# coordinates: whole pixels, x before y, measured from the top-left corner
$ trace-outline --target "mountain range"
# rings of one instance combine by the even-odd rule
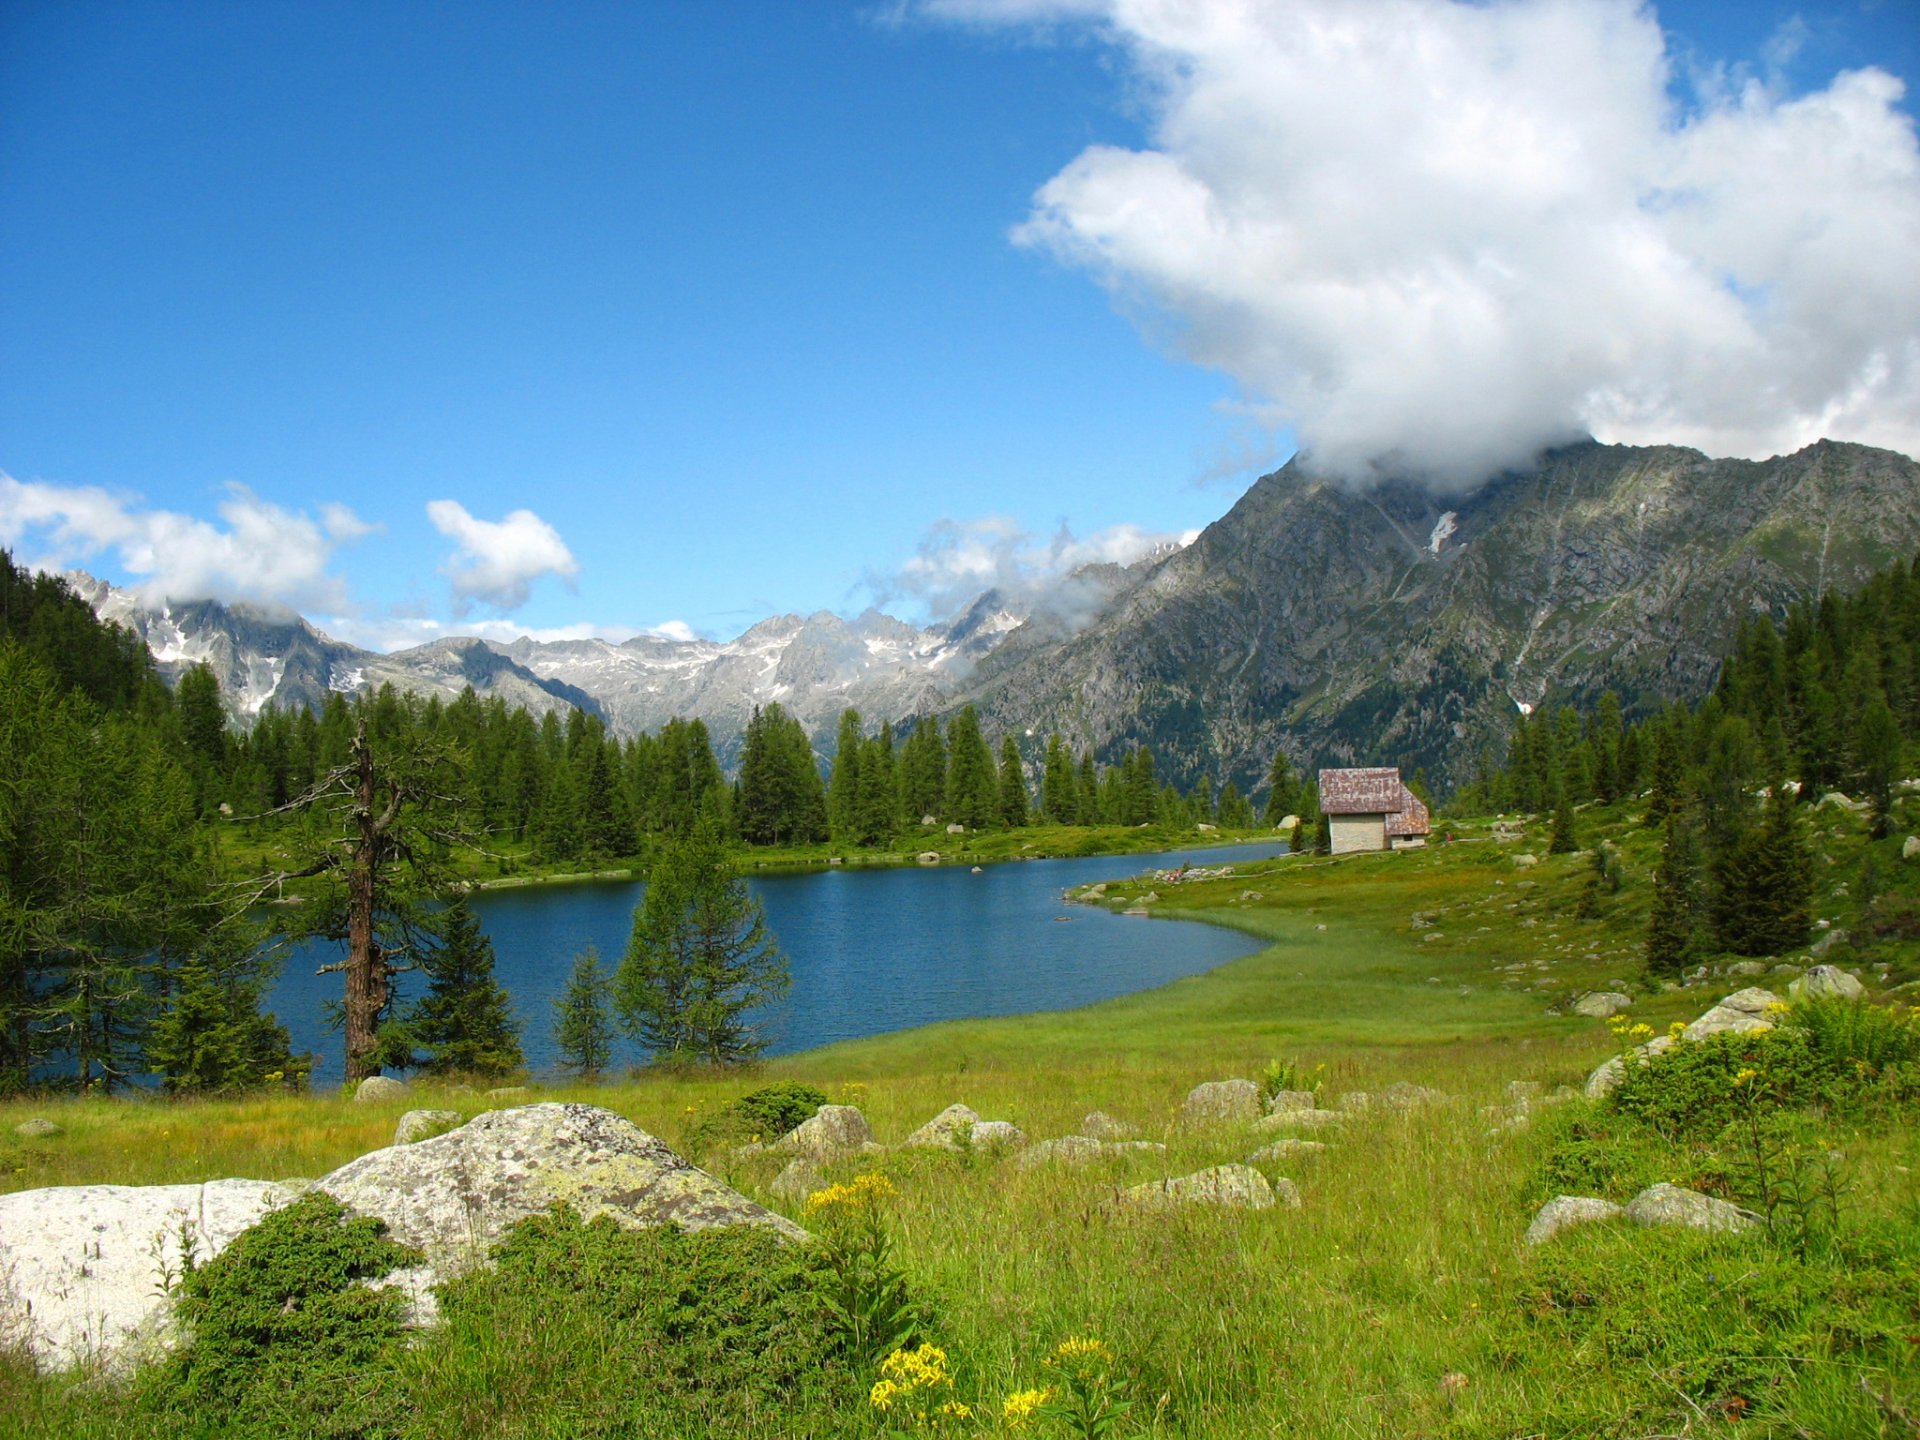
[[[600,713],[619,734],[653,729],[675,716],[702,717],[727,762],[755,705],[779,700],[828,751],[839,712],[852,705],[873,725],[977,705],[989,734],[1054,731],[1110,760],[1136,742],[1152,744],[1163,775],[1257,786],[1278,746],[1301,765],[1335,762],[1421,764],[1441,786],[1467,779],[1480,747],[1498,741],[1516,710],[1619,692],[1630,714],[1705,691],[1742,617],[1856,585],[1877,569],[1920,552],[1920,464],[1893,452],[1827,441],[1769,461],[1714,459],[1685,448],[1608,446],[1589,441],[1565,447],[1457,497],[1398,480],[1359,490],[1319,474],[1301,457],[1260,480],[1189,546],[1133,564],[1082,569],[1051,591],[1016,598],[989,591],[951,621],[919,628],[880,613],[770,617],[728,643],[643,636],[624,642],[448,639],[383,656],[332,640],[295,615],[205,601],[152,608],[87,576],[72,577],[101,615],[134,628],[169,674],[202,659],[212,665],[241,720],[266,705],[319,705],[328,691],[383,684],[452,697],[465,685],[537,711],[572,706]]]

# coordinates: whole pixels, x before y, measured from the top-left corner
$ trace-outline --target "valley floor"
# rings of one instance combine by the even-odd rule
[[[875,1168],[894,1183],[883,1222],[974,1417],[954,1433],[1014,1433],[999,1417],[1007,1396],[1049,1384],[1045,1358],[1069,1336],[1103,1340],[1133,1404],[1111,1433],[1201,1437],[1915,1436],[1920,1407],[1920,1142],[1908,1107],[1802,1117],[1845,1161],[1845,1197],[1821,1246],[1599,1223],[1531,1248],[1521,1238],[1539,1205],[1561,1192],[1623,1200],[1654,1180],[1739,1195],[1742,1163],[1732,1140],[1666,1140],[1630,1132],[1582,1098],[1539,1107],[1508,1125],[1510,1082],[1576,1087],[1619,1045],[1603,1022],[1568,1013],[1568,1002],[1591,989],[1635,992],[1630,1018],[1661,1030],[1753,980],[1707,977],[1685,988],[1650,990],[1639,969],[1651,844],[1624,812],[1585,818],[1623,841],[1629,883],[1591,918],[1578,918],[1586,861],[1545,855],[1545,824],[1505,844],[1481,826],[1423,853],[1239,864],[1232,878],[1158,887],[1153,912],[1235,925],[1270,942],[1257,954],[1158,990],[1070,1012],[946,1024],[771,1061],[750,1073],[637,1076],[621,1083],[543,1088],[536,1097],[605,1105],[677,1145],[727,1102],[775,1080],[802,1080],[863,1111],[888,1146],[955,1101],[1040,1139],[1077,1132],[1100,1109],[1169,1150],[1080,1166],[1023,1166],[988,1154],[897,1150],[832,1169],[832,1179]],[[493,1102],[451,1089],[368,1107],[331,1096],[266,1096],[217,1102],[80,1100],[0,1103],[0,1188],[317,1175],[388,1141],[401,1110],[431,1104],[473,1115]],[[1450,1097],[1425,1108],[1370,1107],[1318,1135],[1328,1146],[1262,1167],[1299,1185],[1299,1209],[1138,1212],[1113,1205],[1118,1188],[1247,1158],[1260,1141],[1243,1128],[1182,1129],[1174,1119],[1191,1086],[1232,1076],[1259,1080],[1276,1061],[1324,1099],[1411,1081]],[[413,1349],[393,1380],[421,1397],[408,1436],[612,1434],[561,1376],[543,1388],[501,1380],[524,1356],[481,1353],[443,1335]],[[172,1434],[115,1387],[36,1376],[19,1362],[0,1368],[0,1432],[91,1436]],[[838,1405],[766,1416],[724,1433],[774,1436],[879,1433],[864,1397],[868,1375]],[[770,1158],[702,1156],[717,1175],[806,1223],[802,1206],[769,1197]],[[1869,847],[1842,816],[1825,840],[1849,877]],[[1913,954],[1894,949],[1884,990],[1920,977]],[[13,1127],[31,1114],[55,1119],[63,1134],[23,1140]],[[1844,918],[1849,899],[1823,895],[1819,913]],[[565,1346],[581,1340],[533,1332],[521,1344]]]

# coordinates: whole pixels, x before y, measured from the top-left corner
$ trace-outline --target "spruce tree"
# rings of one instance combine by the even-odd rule
[[[1142,745],[1134,750],[1129,758],[1125,795],[1125,823],[1134,826],[1153,823],[1158,817],[1158,786],[1156,781],[1153,755],[1149,747]]]
[[[1298,814],[1301,789],[1285,750],[1276,750],[1269,773],[1268,795],[1264,812],[1264,823],[1270,827],[1278,826],[1287,816]]]
[[[1575,852],[1580,848],[1577,837],[1574,806],[1569,795],[1569,787],[1565,781],[1556,779],[1553,785],[1554,803],[1552,830],[1548,848],[1548,854],[1566,854]]]
[[[656,1062],[730,1064],[752,1059],[767,1044],[748,1016],[784,995],[792,984],[787,963],[765,923],[763,908],[734,871],[717,822],[702,820],[689,838],[664,845],[649,873],[646,892],[636,910],[629,947],[615,978],[615,1006],[628,1033],[645,1045]]]
[[[277,1084],[303,1085],[311,1061],[291,1055],[289,1031],[271,1014],[261,1012],[261,1002],[272,975],[258,950],[244,941],[219,931],[172,977],[163,1009],[155,1019],[144,1049],[149,1066],[169,1091],[219,1093]]]
[[[863,746],[856,803],[856,829],[859,843],[866,846],[885,846],[891,842],[897,830],[900,801],[891,723],[883,723],[879,735]]]
[[[827,801],[830,832],[836,840],[856,842],[860,816],[861,772],[864,741],[861,718],[857,710],[848,707],[840,717]]]
[[[1679,807],[1667,818],[1660,862],[1656,871],[1645,954],[1648,973],[1658,977],[1673,977],[1683,972],[1698,948],[1702,916],[1699,836],[1693,818]]]
[[[1078,811],[1075,782],[1071,757],[1058,731],[1049,736],[1044,764],[1041,807],[1045,820],[1056,825],[1068,825],[1078,823]]]
[[[464,898],[449,906],[442,916],[440,942],[425,951],[419,964],[429,983],[425,994],[412,1006],[401,1027],[409,1044],[417,1049],[416,1062],[424,1072],[432,1075],[467,1074],[496,1078],[524,1065],[519,1026],[506,991],[495,979],[495,952]]]
[[[611,1009],[612,981],[595,947],[590,944],[575,957],[564,993],[555,1001],[552,1036],[561,1067],[588,1079],[599,1075],[611,1062],[614,1031]]]
[[[946,815],[947,746],[938,717],[928,716],[917,721],[902,750],[901,769],[901,786],[904,817],[909,825],[918,825],[929,815],[937,820]]]
[[[992,752],[982,734],[974,707],[967,705],[954,717],[948,728],[948,767],[946,789],[946,808],[949,818],[971,829],[981,828],[995,823],[999,807],[998,784]]]
[[[999,771],[998,792],[999,820],[1009,828],[1019,828],[1027,825],[1029,798],[1022,762],[1016,742],[1011,735],[1003,736]]]
[[[1091,751],[1082,752],[1077,769],[1076,796],[1077,824],[1090,827],[1107,822],[1108,818],[1103,809],[1102,794],[1096,762]]]
[[[1872,837],[1882,839],[1890,834],[1894,786],[1899,777],[1901,750],[1900,731],[1891,709],[1884,699],[1876,696],[1864,709],[1854,737],[1855,771],[1861,791],[1870,808]]]

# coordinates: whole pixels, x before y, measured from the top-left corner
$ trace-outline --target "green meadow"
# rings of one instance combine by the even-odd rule
[[[830,1225],[766,1190],[779,1161],[704,1140],[727,1105],[769,1084],[798,1081],[860,1108],[888,1147],[955,1101],[1040,1139],[1074,1133],[1097,1108],[1168,1149],[1084,1164],[1023,1166],[1007,1155],[898,1149],[831,1167],[827,1178],[886,1177],[871,1211],[914,1306],[910,1343],[938,1346],[941,1412],[869,1403],[885,1357],[837,1349],[742,1299],[729,1318],[673,1326],[581,1302],[574,1288],[501,1283],[456,1306],[450,1323],[354,1361],[353,1406],[314,1400],[327,1366],[285,1372],[246,1404],[206,1401],[178,1376],[39,1375],[17,1354],[0,1371],[0,1432],[83,1436],[343,1434],[420,1437],[970,1434],[1365,1437],[1911,1436],[1920,1432],[1920,1156],[1911,1073],[1891,1061],[1817,1092],[1787,1076],[1756,1123],[1658,1128],[1579,1097],[1512,1112],[1510,1082],[1573,1088],[1622,1044],[1606,1023],[1568,1013],[1578,995],[1622,983],[1637,996],[1628,1020],[1662,1030],[1754,980],[1716,977],[1649,994],[1639,960],[1655,839],[1625,806],[1581,811],[1583,840],[1621,846],[1624,887],[1591,900],[1586,856],[1546,856],[1546,825],[1453,826],[1458,842],[1396,855],[1282,858],[1201,883],[1114,885],[1101,903],[1151,911],[1133,924],[1202,920],[1254,933],[1266,947],[1205,975],[1076,1011],[944,1024],[716,1073],[639,1073],[612,1083],[542,1087],[530,1098],[601,1104],[682,1148],[749,1195],[820,1231]],[[399,1104],[365,1106],[330,1095],[265,1095],[219,1101],[60,1100],[0,1105],[0,1188],[317,1175],[388,1141],[403,1109],[439,1105],[470,1116],[494,1103],[468,1090],[420,1090]],[[1446,1101],[1401,1110],[1377,1102],[1310,1136],[1328,1146],[1259,1167],[1298,1186],[1299,1208],[1142,1210],[1115,1202],[1123,1187],[1248,1158],[1270,1135],[1177,1126],[1180,1101],[1200,1081],[1267,1075],[1320,1089],[1322,1105],[1405,1081],[1445,1092]],[[1594,1223],[1532,1248],[1521,1238],[1539,1205],[1561,1192],[1621,1200],[1663,1179],[1750,1205],[1773,1201],[1764,1161],[1825,1156],[1826,1199],[1782,1199],[1779,1223],[1736,1235]],[[1811,820],[1824,863],[1815,913],[1855,932],[1848,960],[1894,1008],[1920,971],[1914,936],[1869,939],[1874,891],[1911,887],[1895,839],[1873,843],[1852,815],[1821,810]],[[1105,1412],[1067,1413],[1072,1366],[1085,1361]],[[711,1294],[732,1295],[752,1266],[711,1259]],[[55,1119],[63,1134],[24,1141],[12,1129],[30,1114]],[[1092,1361],[1062,1359],[1062,1342],[1093,1339]],[[1758,1179],[1751,1141],[1766,1126]]]

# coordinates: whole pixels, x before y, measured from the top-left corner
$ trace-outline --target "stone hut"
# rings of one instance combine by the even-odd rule
[[[1322,769],[1318,776],[1321,809],[1329,819],[1333,854],[1363,851],[1413,848],[1425,845],[1430,827],[1428,808],[1403,784],[1397,767]]]

